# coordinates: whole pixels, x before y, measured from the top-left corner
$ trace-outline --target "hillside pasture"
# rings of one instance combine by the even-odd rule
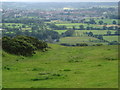
[[[3,88],[118,88],[118,60],[117,53],[118,55],[118,50],[117,46],[113,45],[114,46],[98,46],[76,47],[68,47],[57,45],[52,45],[52,44],[48,46],[52,47],[46,52],[41,52],[37,51],[35,55],[31,57],[25,57],[12,55],[7,53],[3,51],[3,78],[2,76],[3,82]]]

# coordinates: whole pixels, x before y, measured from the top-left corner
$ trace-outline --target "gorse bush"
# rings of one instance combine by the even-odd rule
[[[35,48],[35,49],[39,49],[43,50],[48,47],[46,42],[38,40],[37,38],[25,36],[18,36],[14,38],[17,38],[15,39],[26,41],[27,43],[31,43]]]
[[[42,50],[43,51],[44,50],[48,47],[46,42],[41,41],[35,38],[26,36],[17,36],[13,38],[7,37],[3,37],[2,40],[2,46],[3,50],[5,50],[7,52],[18,55],[29,56],[33,55],[35,52],[35,50]]]
[[[86,43],[77,43],[76,46],[88,46],[88,44]]]
[[[96,43],[98,44],[93,44],[93,46],[102,46],[104,44]]]

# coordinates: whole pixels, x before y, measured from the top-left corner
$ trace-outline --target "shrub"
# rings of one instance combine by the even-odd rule
[[[32,44],[32,45],[36,47],[36,49],[41,49],[42,50],[48,47],[46,42],[39,40],[37,38],[25,36],[17,36],[16,39],[19,39],[27,42]]]
[[[72,71],[69,69],[64,69],[64,71]]]
[[[66,43],[62,43],[59,45],[68,46],[72,46],[70,44]]]
[[[40,41],[37,39],[32,37],[22,36],[17,36],[13,38],[7,37],[3,37],[2,40],[2,47],[4,51],[5,49],[5,51],[10,53],[13,54],[26,56],[30,56],[34,54],[35,54],[35,50],[41,49],[42,50],[45,48],[47,48],[47,43],[43,42],[44,41]]]
[[[117,60],[117,58],[110,57],[106,57],[105,60],[110,60],[108,61]]]
[[[102,46],[104,44],[101,44],[97,43],[99,44],[95,44],[92,46]]]
[[[84,43],[77,43],[76,46],[88,46],[88,44]]]

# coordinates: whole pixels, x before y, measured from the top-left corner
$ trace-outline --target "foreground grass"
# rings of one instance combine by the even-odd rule
[[[34,56],[30,57],[25,57],[12,55],[5,52],[3,52],[3,87],[6,88],[117,88],[118,86],[118,76],[117,78],[118,73],[118,69],[117,46],[98,46],[78,47],[66,47],[58,45],[54,45],[52,44],[48,46],[52,47],[46,52],[37,52]]]
[[[0,48],[0,89],[2,89],[2,54],[1,45]]]

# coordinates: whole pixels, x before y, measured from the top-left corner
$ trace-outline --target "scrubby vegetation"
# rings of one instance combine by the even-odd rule
[[[41,41],[35,38],[26,36],[17,36],[13,38],[7,37],[3,37],[2,40],[2,47],[4,51],[5,49],[5,51],[13,54],[26,56],[30,56],[34,54],[35,54],[35,50],[42,50],[43,51],[48,47],[46,42]]]

